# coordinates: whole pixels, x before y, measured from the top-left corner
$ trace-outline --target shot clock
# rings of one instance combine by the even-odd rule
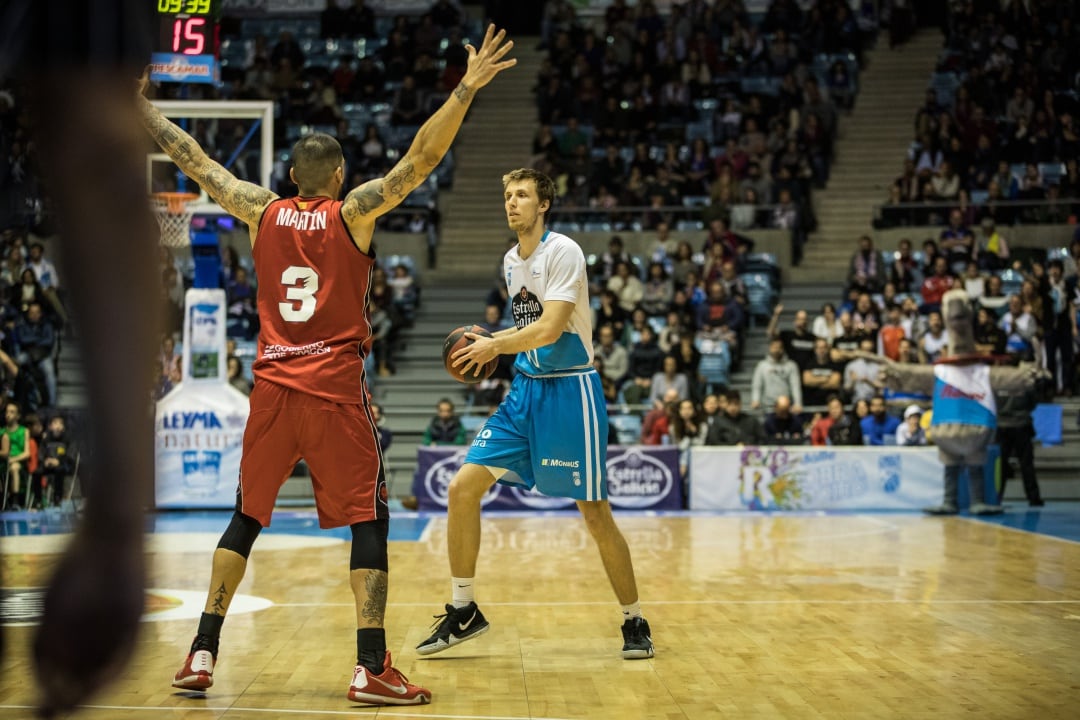
[[[150,79],[156,81],[213,83],[218,81],[218,22],[221,0],[143,0],[156,5],[159,33],[152,57]]]

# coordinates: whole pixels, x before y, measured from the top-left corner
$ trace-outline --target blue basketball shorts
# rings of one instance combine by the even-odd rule
[[[506,397],[477,433],[464,462],[512,471],[522,480],[500,479],[503,484],[535,488],[545,495],[591,501],[607,499],[606,464],[608,423],[606,407],[598,374],[591,370],[582,374],[553,377],[533,378],[520,373],[516,376]]]

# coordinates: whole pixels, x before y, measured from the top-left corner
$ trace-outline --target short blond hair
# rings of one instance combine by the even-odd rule
[[[534,182],[539,200],[541,204],[546,199],[549,203],[549,210],[553,207],[556,194],[555,182],[547,174],[532,168],[519,168],[506,173],[502,178],[504,190],[511,182],[530,180]]]

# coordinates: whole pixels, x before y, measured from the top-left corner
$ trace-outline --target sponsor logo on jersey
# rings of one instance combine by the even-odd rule
[[[573,468],[575,469],[580,467],[580,460],[574,460],[572,461],[555,458],[541,458],[541,465],[545,467],[568,468]]]
[[[520,290],[514,297],[512,303],[512,311],[516,327],[520,329],[538,320],[541,316],[543,312],[543,307],[537,296],[529,291],[526,287],[522,286]]]
[[[953,385],[946,384],[942,387],[941,394],[941,398],[952,399],[965,399],[980,402],[986,397],[985,393],[979,392],[968,393]]]

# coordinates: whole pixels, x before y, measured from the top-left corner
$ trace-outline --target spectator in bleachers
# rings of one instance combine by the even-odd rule
[[[794,412],[801,412],[802,404],[801,373],[796,363],[786,357],[782,340],[775,338],[770,341],[768,355],[756,364],[752,379],[752,390],[751,409],[757,409],[774,405],[778,397],[782,395],[792,398]]]
[[[862,400],[869,400],[884,389],[884,385],[880,377],[882,364],[863,355],[847,361],[844,371],[844,393],[855,402]],[[862,353],[872,355],[876,354],[873,340],[865,337],[860,343],[859,349]]]
[[[1071,395],[1075,369],[1073,365],[1073,357],[1075,313],[1070,312],[1070,293],[1064,278],[1064,263],[1059,259],[1052,259],[1047,266],[1047,274],[1043,281],[1043,290],[1047,301],[1044,313],[1043,336],[1046,366],[1052,377],[1058,394]]]
[[[975,243],[973,254],[976,258],[980,269],[990,272],[994,272],[1007,266],[1010,255],[1009,245],[1005,237],[998,232],[993,217],[983,217],[980,226],[980,233]]]
[[[855,331],[865,337],[875,338],[878,331],[881,326],[881,318],[879,309],[868,293],[863,292],[858,295],[855,305],[851,312],[852,321]]]
[[[918,347],[915,341],[909,337],[903,337],[899,344],[898,362],[915,364],[920,362],[918,351]]]
[[[691,399],[683,399],[678,402],[677,410],[669,424],[669,432],[672,443],[679,448],[679,459],[680,475],[684,483],[687,481],[691,447],[704,445],[707,437],[709,426]]]
[[[56,368],[53,355],[56,349],[56,336],[52,325],[44,319],[41,303],[31,303],[28,307],[24,318],[16,325],[15,334],[18,351],[14,358],[22,370],[39,373],[45,384],[46,395],[42,400],[46,406],[56,406],[57,390]]]
[[[5,425],[0,431],[0,457],[6,466],[7,487],[8,495],[3,505],[13,510],[22,509],[22,485],[24,476],[29,483],[28,462],[30,455],[30,436],[28,428],[20,422],[21,410],[17,403],[9,401],[5,403]]]
[[[251,382],[244,376],[242,362],[236,355],[229,355],[227,358],[227,379],[229,384],[245,395],[250,395],[252,388]]]
[[[667,395],[668,390],[674,388],[678,393],[679,401],[691,397],[689,381],[686,375],[679,370],[679,361],[673,354],[663,355],[661,370],[652,375],[648,400],[651,405],[655,400],[660,399]]]
[[[961,279],[966,293],[971,301],[977,303],[984,293],[986,284],[986,278],[980,271],[978,264],[975,260],[970,260]]]
[[[644,415],[641,434],[641,443],[647,445],[667,445],[671,443],[670,430],[673,419],[677,413],[678,401],[674,390],[670,390],[665,397],[654,402],[652,408]]]
[[[963,213],[959,210],[955,209],[950,212],[948,225],[940,232],[940,247],[946,254],[947,263],[954,272],[961,272],[972,256],[975,240],[973,232],[963,224]]]
[[[246,269],[242,265],[235,268],[233,279],[227,283],[226,292],[227,315],[229,319],[235,321],[236,334],[241,335],[248,340],[254,339],[258,333],[259,327],[259,321],[256,303],[256,288],[249,282]]]
[[[949,332],[939,311],[933,311],[927,314],[927,330],[919,339],[920,363],[927,364],[935,362],[946,352],[949,342]]]
[[[9,288],[8,303],[21,313],[25,314],[30,304],[35,303],[44,306],[45,298],[41,287],[32,269],[26,267],[22,272],[18,282]]]
[[[666,315],[671,305],[674,294],[674,283],[668,276],[663,264],[655,261],[649,264],[647,271],[647,279],[643,287],[643,292],[640,302],[640,307],[651,317],[661,317]]]
[[[1018,361],[1033,361],[1036,357],[1036,346],[1039,327],[1029,305],[1025,305],[1019,294],[1009,295],[1007,309],[999,321],[999,326],[1006,335],[1006,353],[1012,356]]]
[[[808,367],[815,353],[815,343],[816,337],[810,328],[808,313],[804,310],[799,310],[794,314],[792,329],[779,330],[779,319],[783,311],[783,305],[778,303],[775,307],[766,332],[770,339],[778,339],[782,342],[785,355],[793,361],[799,367],[800,371]]]
[[[886,312],[886,321],[878,333],[878,353],[894,361],[898,361],[900,356],[900,341],[906,337],[906,333],[901,323],[902,316],[900,306],[893,303]]]
[[[851,354],[859,350],[861,341],[865,336],[863,332],[855,328],[850,311],[842,311],[839,315],[839,322],[843,331],[841,335],[835,338],[832,343],[831,356],[835,362],[846,362],[851,359]]]
[[[620,398],[618,386],[605,372],[606,367],[603,359],[599,356],[594,355],[593,366],[596,371],[599,375],[603,394],[607,405],[610,406],[619,402]]]
[[[900,419],[887,413],[885,399],[881,394],[875,394],[870,401],[870,414],[862,419],[860,425],[865,444],[873,446],[880,446],[886,444],[886,437],[895,441],[896,431],[900,424]]]
[[[718,279],[709,283],[707,295],[704,301],[697,306],[695,326],[700,329],[716,329],[732,334],[733,346],[745,326],[745,316],[742,310],[734,299],[727,296],[723,282]]]
[[[781,445],[805,445],[806,437],[805,421],[801,414],[792,411],[791,399],[785,396],[781,396],[776,399],[771,412],[767,413],[763,426],[763,430],[767,443]]]
[[[994,316],[998,317],[1004,313],[1008,303],[1008,297],[1004,294],[1002,281],[999,275],[989,275],[986,279],[984,292],[978,303],[980,307],[986,308],[991,311]]]
[[[627,402],[631,404],[639,404],[646,398],[650,396],[653,377],[662,370],[664,356],[656,340],[656,334],[652,327],[646,323],[640,328],[640,339],[634,343],[629,352],[628,359],[628,371],[626,381],[621,389]]]
[[[605,375],[611,379],[617,387],[621,386],[626,377],[629,370],[629,355],[627,349],[619,340],[621,332],[617,335],[613,325],[606,324],[599,326],[598,341],[594,346],[594,356],[602,359],[604,363]]]
[[[605,289],[600,293],[599,306],[594,312],[594,327],[599,337],[599,330],[606,325],[612,327],[616,338],[622,339],[628,315],[618,303],[617,297],[612,291]]]
[[[714,446],[719,445],[759,445],[764,444],[766,439],[761,424],[756,417],[742,412],[741,395],[737,389],[730,389],[725,393],[726,402],[721,413],[717,414],[715,421],[709,426],[706,437],[706,445]]]
[[[859,247],[850,259],[848,273],[848,288],[856,288],[865,292],[879,292],[885,281],[885,271],[883,267],[880,254],[875,250],[872,239],[868,235],[864,235],[859,238]]]
[[[830,346],[827,340],[819,337],[815,340],[813,357],[802,371],[801,377],[804,402],[809,406],[818,406],[825,405],[828,401],[829,396],[839,393],[842,389],[842,367],[833,361],[830,354]]]
[[[939,256],[934,259],[933,273],[927,276],[923,281],[920,292],[923,301],[919,311],[923,314],[929,314],[940,309],[942,296],[949,290],[958,284],[957,279],[950,273],[948,263],[944,256]]]
[[[977,352],[989,355],[1000,355],[1005,352],[1006,336],[1003,330],[999,327],[996,315],[985,307],[979,307],[977,311],[974,329],[975,348]]]
[[[821,314],[814,318],[812,329],[812,334],[817,338],[825,339],[831,347],[834,340],[844,334],[844,329],[840,321],[837,316],[835,306],[831,303],[823,303],[821,310]]]
[[[615,294],[619,305],[624,312],[631,313],[636,309],[644,296],[644,285],[636,274],[631,263],[625,260],[621,260],[616,263],[613,275],[607,280],[606,289]]]
[[[927,438],[925,430],[920,425],[923,410],[917,405],[912,404],[905,409],[903,422],[898,425],[895,435],[895,443],[899,446],[923,446],[927,444]]]
[[[405,264],[399,263],[392,268],[392,276],[386,280],[391,289],[392,302],[398,314],[406,323],[411,322],[416,312],[418,293],[414,278]]]
[[[437,402],[437,413],[430,421],[423,435],[422,444],[426,446],[451,445],[464,445],[466,441],[465,429],[460,418],[455,412],[454,403],[445,397]]]

